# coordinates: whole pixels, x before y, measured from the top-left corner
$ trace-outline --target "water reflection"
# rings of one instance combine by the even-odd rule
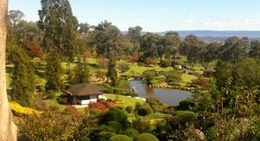
[[[161,101],[166,104],[171,105],[178,105],[180,101],[184,100],[190,97],[191,97],[191,92],[187,91],[178,90],[174,89],[170,89],[154,88],[148,87],[143,81],[139,80],[135,80],[130,82],[130,86],[135,88],[139,96],[142,97],[146,98],[149,97],[156,97]]]

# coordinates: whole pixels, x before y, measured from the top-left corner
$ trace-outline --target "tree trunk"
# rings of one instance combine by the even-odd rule
[[[7,26],[7,8],[8,0],[1,0],[0,3],[0,140],[3,141],[16,141],[17,139],[16,127],[14,123],[12,121],[12,114],[10,110],[7,96],[6,85],[6,72],[5,68],[6,50],[6,46]]]

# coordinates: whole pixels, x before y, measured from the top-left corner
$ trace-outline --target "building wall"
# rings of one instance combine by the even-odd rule
[[[81,100],[80,103],[82,105],[86,105],[90,103],[91,102],[97,102],[98,96],[94,95],[93,95],[91,96],[90,97],[90,98],[85,100]]]

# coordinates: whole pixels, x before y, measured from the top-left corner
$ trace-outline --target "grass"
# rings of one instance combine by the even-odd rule
[[[182,82],[185,83],[190,83],[192,80],[198,78],[196,76],[185,73],[183,73],[181,77],[182,77]]]
[[[142,104],[145,102],[142,100],[127,96],[118,95],[112,94],[104,94],[105,97],[109,99],[116,100],[116,102],[117,100],[116,105],[124,108],[128,106],[136,107],[135,106],[137,102],[138,104],[138,102]]]
[[[167,68],[163,68],[159,66],[149,67],[144,66],[140,66],[136,63],[132,63],[134,64],[130,64],[130,69],[124,74],[135,74],[140,75],[146,70],[155,69],[157,71],[163,71],[167,70],[169,71],[173,69],[174,68],[169,67]]]
[[[68,106],[59,104],[57,100],[55,99],[47,99],[49,100],[44,100],[44,103],[49,104],[47,105],[55,106],[62,110],[63,110]]]

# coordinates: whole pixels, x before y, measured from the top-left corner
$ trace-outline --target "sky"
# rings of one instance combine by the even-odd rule
[[[77,18],[80,23],[87,23],[91,25],[97,25],[103,21],[107,20],[118,27],[122,31],[127,31],[129,27],[141,26],[145,32],[159,32],[171,30],[255,30],[260,31],[260,0],[69,0],[73,13]],[[9,10],[21,10],[25,15],[24,19],[28,21],[36,21],[39,19],[38,12],[41,8],[40,0],[9,0]]]

